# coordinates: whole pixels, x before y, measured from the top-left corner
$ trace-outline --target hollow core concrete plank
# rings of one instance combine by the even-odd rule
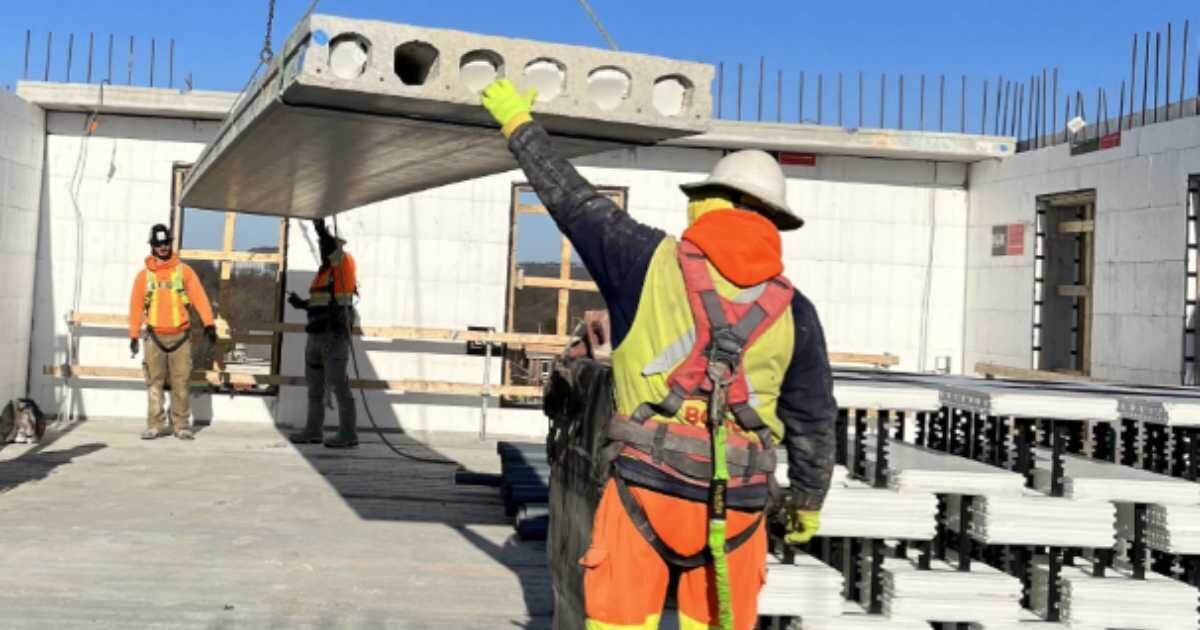
[[[539,95],[533,111],[566,156],[575,157],[631,144],[645,145],[705,131],[710,123],[712,66],[648,56],[315,14],[300,24],[258,82],[246,92],[185,181],[183,205],[300,217],[319,217],[384,199],[516,167],[489,114],[479,104],[478,92],[494,77],[508,76],[523,90],[537,86]]]

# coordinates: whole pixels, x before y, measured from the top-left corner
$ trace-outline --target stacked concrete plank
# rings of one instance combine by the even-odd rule
[[[835,466],[832,480],[821,514],[821,536],[840,538],[844,537],[897,540],[929,540],[934,537],[937,505],[936,495],[926,492],[901,492],[886,488],[878,489],[849,478],[845,466]],[[780,457],[776,477],[782,488],[788,488],[786,457]]]
[[[890,442],[887,447],[888,459],[888,470],[886,475],[888,487],[901,492],[966,495],[1020,496],[1024,488],[1024,480],[1021,475],[993,467],[988,465],[908,443]],[[875,478],[874,448],[867,448],[867,478]]]
[[[299,24],[263,75],[236,104],[214,141],[207,147],[184,183],[183,205],[298,217],[319,217],[391,197],[512,169],[516,166],[495,124],[479,102],[479,92],[496,77],[509,77],[522,90],[537,88],[536,116],[554,136],[560,152],[571,158],[631,144],[647,145],[704,131],[710,123],[712,66],[657,57],[314,14]]]
[[[786,564],[771,554],[767,558],[767,581],[758,598],[760,616],[783,617],[835,617],[841,614],[842,609],[844,581],[841,572],[813,557],[805,554],[797,554],[791,564]]]
[[[1033,492],[1028,492],[1020,496],[1000,496],[982,495],[972,499],[968,532],[974,539],[986,545],[1029,545],[1063,547],[1108,548],[1114,544],[1116,509],[1113,504],[1102,501],[1086,501],[1049,497]],[[960,531],[958,518],[960,497],[950,497],[948,503],[949,526],[954,530]]]
[[[934,560],[929,570],[921,570],[913,560],[890,558],[884,562],[882,572],[882,594],[883,614],[890,618],[934,622],[981,624],[985,627],[1011,623],[1021,617],[1021,605],[1022,584],[1019,579],[982,564],[974,564],[971,571],[960,571],[949,563]],[[870,559],[864,556],[863,563],[869,563]]]
[[[1094,500],[1124,503],[1135,503],[1200,504],[1200,485],[1164,475],[1117,464],[1071,455],[1063,455],[1063,496],[1079,500]],[[1035,473],[1035,484],[1038,489],[1048,493],[1050,486],[1050,452],[1045,449],[1036,449],[1037,469]]]
[[[1060,605],[1062,620],[1072,630],[1105,630],[1111,628],[1135,628],[1139,630],[1177,630],[1196,627],[1199,621],[1196,610],[1198,590],[1173,579],[1148,573],[1145,580],[1132,579],[1127,573],[1110,571],[1105,577],[1094,576],[1087,562],[1081,562],[1076,566],[1063,567],[1060,579],[1062,597]],[[1048,571],[1045,561],[1035,563],[1032,578],[1033,585],[1031,603],[1035,611],[1045,615]]]

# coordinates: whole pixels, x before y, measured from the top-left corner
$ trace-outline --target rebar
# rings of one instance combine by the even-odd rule
[[[765,69],[765,57],[760,55],[760,69],[758,82],[757,103],[757,120],[761,122],[763,118],[764,79]]]
[[[823,124],[823,73],[818,73],[817,82],[817,124],[819,125]]]
[[[44,76],[43,81],[49,81],[51,57],[51,53],[53,33],[48,31],[47,38],[44,71]]]

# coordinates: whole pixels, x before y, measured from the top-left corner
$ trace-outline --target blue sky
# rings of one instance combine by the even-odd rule
[[[765,118],[774,119],[776,71],[785,71],[784,119],[795,120],[798,72],[808,74],[806,117],[815,117],[815,75],[825,74],[825,123],[833,122],[836,72],[846,73],[846,126],[857,125],[857,72],[866,73],[867,125],[877,125],[879,74],[887,72],[890,89],[887,126],[895,126],[895,87],[902,72],[906,80],[906,126],[916,126],[918,76],[925,72],[929,84],[927,125],[935,125],[936,76],[947,74],[948,128],[957,129],[958,77],[969,77],[968,131],[978,130],[981,81],[1002,75],[1024,81],[1044,68],[1060,67],[1060,91],[1083,89],[1091,112],[1097,87],[1106,87],[1114,117],[1120,81],[1129,76],[1131,33],[1161,30],[1165,34],[1168,21],[1175,22],[1173,97],[1177,98],[1183,21],[1193,19],[1189,55],[1188,95],[1195,94],[1200,36],[1200,5],[1182,0],[1000,1],[945,0],[911,1],[859,0],[852,2],[665,0],[590,0],[622,49],[726,65],[725,114],[731,116],[737,63],[745,63],[746,117],[755,117],[759,56],[766,57]],[[88,32],[96,33],[96,79],[103,75],[108,33],[116,34],[115,82],[124,83],[129,34],[135,35],[135,84],[148,83],[149,38],[157,38],[156,84],[165,84],[167,41],[176,39],[175,83],[191,72],[196,89],[239,90],[256,63],[265,25],[266,0],[140,0],[27,2],[23,0],[0,0],[0,86],[15,84],[21,75],[26,28],[34,32],[29,73],[39,79],[43,71],[47,31],[54,31],[51,78],[65,79],[68,34],[75,33],[72,80],[83,79]],[[601,47],[605,44],[576,0],[483,1],[479,0],[320,0],[319,12]],[[310,0],[277,0],[274,42],[283,42]]]

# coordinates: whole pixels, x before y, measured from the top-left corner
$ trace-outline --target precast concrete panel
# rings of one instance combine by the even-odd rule
[[[523,91],[536,87],[535,115],[553,136],[560,151],[571,158],[632,144],[645,145],[705,131],[710,123],[712,66],[657,57],[315,14],[301,23],[255,85],[238,101],[217,136],[206,149],[185,183],[183,202],[188,206],[310,218],[322,216],[396,196],[511,169],[516,165],[493,121],[479,102],[479,92],[496,77],[508,77]]]

